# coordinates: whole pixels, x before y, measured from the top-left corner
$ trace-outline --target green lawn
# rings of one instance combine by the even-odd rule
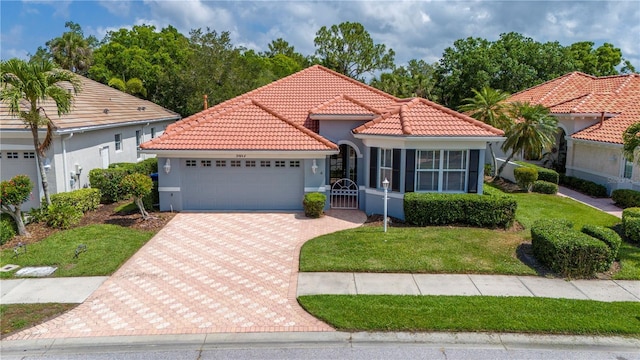
[[[300,271],[377,272],[448,273],[470,273],[536,275],[535,271],[519,260],[516,255],[518,248],[525,249],[523,245],[530,241],[530,225],[538,219],[548,217],[572,220],[576,229],[580,229],[586,223],[612,227],[620,223],[620,219],[571,199],[553,195],[530,193],[511,193],[518,203],[517,220],[526,228],[521,231],[492,230],[466,227],[390,227],[386,235],[379,227],[365,226],[322,236],[311,240],[303,245],[300,256]],[[624,242],[619,253],[621,270],[614,275],[614,279],[629,279],[640,280],[640,247]]]
[[[365,226],[359,228],[342,231],[318,237],[305,243],[301,250],[300,270],[310,272],[320,271],[359,272],[400,272],[423,273],[467,273],[535,275],[535,271],[516,258],[516,249],[522,242],[522,234],[517,232],[509,232],[475,228],[445,227],[390,227],[385,235],[379,227]]]
[[[2,330],[0,335],[4,336],[20,330],[34,325],[40,323],[67,311],[77,306],[77,304],[43,303],[41,304],[22,304],[0,305],[0,326]]]
[[[640,337],[640,303],[626,302],[607,303],[588,300],[576,300],[518,297],[482,297],[432,296],[336,295],[299,296],[299,303],[310,313],[340,330],[349,331],[429,331],[506,332],[556,334],[597,335],[624,335]]]
[[[58,266],[58,270],[53,275],[57,277],[84,276],[100,276],[109,275],[114,272],[143,245],[152,237],[154,233],[105,224],[100,224],[76,228],[56,233],[37,243],[28,245],[26,254],[22,254],[16,258],[13,257],[13,249],[6,249],[2,251],[2,257],[0,261],[0,267],[9,264],[16,264],[22,267],[29,266]],[[78,258],[74,258],[76,248],[80,244],[86,245],[87,251],[80,254]],[[0,273],[0,278],[11,278],[16,273],[15,272]]]

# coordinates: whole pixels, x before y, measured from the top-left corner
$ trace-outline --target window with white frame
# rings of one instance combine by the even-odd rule
[[[415,191],[420,192],[435,192],[439,191],[444,192],[462,192],[466,190],[467,172],[467,162],[468,152],[465,150],[418,150],[416,158],[416,172]]]
[[[151,138],[155,138],[156,136],[156,132],[155,127],[151,127],[150,132]]]
[[[114,137],[115,147],[115,151],[122,151],[122,134],[115,134]]]
[[[631,179],[632,175],[633,167],[633,162],[628,161],[625,157],[624,161],[623,176],[623,178],[630,179]]]
[[[142,131],[140,130],[136,130],[135,134],[136,140],[136,146],[139,147],[142,142]]]
[[[415,191],[439,191],[440,163],[440,150],[429,150],[427,151],[418,151],[416,158],[416,176]]]
[[[392,162],[393,156],[393,149],[388,149],[380,148],[379,151],[379,157],[380,161],[378,183],[379,181],[378,187],[383,189],[383,181],[386,179],[389,183],[389,189],[393,188],[392,187],[392,176],[393,166]]]

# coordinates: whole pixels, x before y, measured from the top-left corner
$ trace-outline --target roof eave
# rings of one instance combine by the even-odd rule
[[[71,133],[80,132],[93,131],[124,126],[131,126],[148,123],[154,123],[175,120],[179,120],[181,116],[177,115],[168,117],[152,119],[131,121],[92,126],[74,127],[59,129],[55,129],[55,134],[60,135]]]
[[[453,140],[460,141],[484,141],[491,142],[502,141],[506,140],[506,137],[497,135],[493,136],[430,136],[408,135],[386,135],[370,134],[354,133],[353,136],[358,139],[365,139],[369,138],[382,139],[403,139],[409,141],[423,141],[427,140],[436,142]]]
[[[241,149],[227,150],[180,150],[158,149],[141,149],[140,152],[147,154],[154,154],[159,157],[174,158],[183,158],[187,157],[196,158],[214,158],[237,159],[262,159],[275,158],[302,159],[308,158],[310,159],[339,154],[339,149],[313,150],[245,150]]]

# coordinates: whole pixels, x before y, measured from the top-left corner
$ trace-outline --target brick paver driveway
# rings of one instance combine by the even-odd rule
[[[41,325],[15,334],[7,339],[24,339],[132,335],[210,333],[217,332],[309,331],[332,331],[331,327],[309,315],[296,302],[298,256],[301,245],[307,240],[319,235],[358,226],[365,221],[365,215],[358,211],[332,211],[320,219],[308,219],[298,213],[180,213],[82,304],[65,314]]]

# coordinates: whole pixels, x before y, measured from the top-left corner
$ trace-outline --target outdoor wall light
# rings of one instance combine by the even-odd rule
[[[316,159],[313,159],[313,162],[311,168],[313,174],[317,174],[316,173],[318,169],[317,162],[316,164]]]
[[[163,167],[164,170],[166,174],[169,174],[171,170],[171,168],[170,159],[166,159],[166,161]]]
[[[43,166],[45,171],[47,172],[51,170],[51,163],[49,159],[47,158],[44,159],[44,164]]]

